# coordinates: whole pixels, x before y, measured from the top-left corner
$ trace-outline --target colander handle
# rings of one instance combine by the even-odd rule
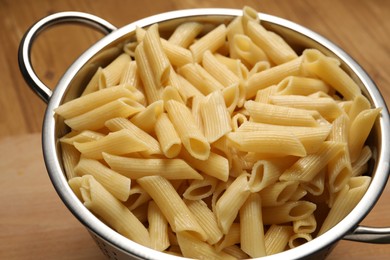
[[[358,226],[353,232],[343,237],[344,240],[347,240],[361,242],[379,244],[390,244],[390,227],[374,227]]]
[[[30,87],[44,102],[48,103],[53,91],[41,81],[33,69],[31,61],[31,51],[32,45],[35,39],[39,34],[41,32],[51,26],[63,23],[80,23],[89,26],[102,32],[108,34],[117,29],[117,28],[108,22],[101,18],[90,14],[70,11],[71,12],[61,12],[53,14],[43,18],[34,24],[32,26],[25,34],[20,43],[18,53],[19,68],[26,82]]]

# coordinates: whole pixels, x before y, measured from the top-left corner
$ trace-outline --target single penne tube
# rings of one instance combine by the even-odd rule
[[[271,104],[271,97],[276,94],[277,90],[277,86],[276,85],[272,85],[272,86],[262,89],[258,91],[257,92],[254,101],[257,102],[268,104]]]
[[[238,56],[235,52],[235,48],[232,48],[233,39],[235,35],[240,34],[245,34],[245,33],[242,21],[242,16],[237,16],[228,24],[227,29],[227,40],[229,47],[229,54],[231,58],[236,59],[238,58]]]
[[[366,145],[366,146],[363,147],[359,156],[352,165],[352,176],[354,177],[362,175],[367,170],[368,166],[367,167],[368,162],[372,157],[372,151],[370,147]]]
[[[90,175],[85,175],[80,189],[85,206],[121,234],[135,242],[145,246],[150,247],[150,239],[148,231],[132,212],[110,193],[98,182]]]
[[[228,67],[218,61],[218,60],[208,49],[203,55],[202,63],[203,67],[211,76],[217,80],[225,87],[235,84],[238,84],[240,79],[231,71],[228,68]]]
[[[292,227],[287,225],[277,225],[273,224],[275,225],[271,225],[265,234],[264,238],[267,255],[271,255],[279,253],[285,250],[286,247],[288,243],[289,239],[294,232]]]
[[[306,151],[304,147],[297,137],[290,133],[286,131],[282,132],[264,131],[256,131],[252,132],[232,132],[227,134],[228,139],[232,145],[241,151],[248,152],[254,152],[264,154],[268,154],[280,156],[295,155],[293,156],[303,157],[307,155]],[[281,151],[280,147],[284,147]]]
[[[168,40],[169,43],[180,46],[184,48],[188,48],[194,41],[196,37],[200,34],[204,26],[203,24],[196,22],[185,22],[176,27],[174,31]]]
[[[221,24],[200,38],[188,47],[192,53],[195,62],[201,62],[203,57],[204,52],[208,50],[212,52],[214,52],[224,45],[225,44],[227,31],[225,24]]]
[[[240,220],[240,233],[241,231],[240,239],[240,245],[241,249],[251,257],[254,258],[266,256],[266,251],[264,239],[264,229],[262,221],[262,198],[260,194],[256,193],[252,193],[245,202],[241,208],[239,212]]]
[[[223,235],[221,231],[218,226],[218,224],[215,215],[208,207],[206,203],[202,200],[184,200],[188,208],[193,214],[198,222],[206,233],[208,237],[207,242],[211,245],[215,244],[221,239]]]
[[[248,122],[248,118],[244,115],[240,113],[236,113],[231,119],[232,126],[232,130],[234,131],[238,131],[239,127],[246,122]]]
[[[301,183],[300,185],[309,193],[315,196],[319,196],[323,194],[325,190],[325,179],[327,176],[327,169],[325,168],[321,170],[320,171],[310,182]],[[298,199],[293,199],[296,200]]]
[[[80,143],[92,141],[97,140],[105,136],[104,134],[99,132],[88,130],[84,130],[80,132],[78,131],[72,131],[60,138],[60,142],[63,143],[73,145],[74,142],[76,142]]]
[[[158,100],[148,105],[146,108],[130,118],[130,121],[135,125],[144,131],[150,134],[154,133],[155,124],[157,120],[157,119],[164,111],[164,104],[163,100]]]
[[[290,200],[291,201],[298,201],[305,197],[308,193],[308,191],[302,186],[304,185],[299,185],[301,186],[298,186],[295,192],[291,195]]]
[[[192,213],[188,208],[176,191],[170,182],[161,176],[147,176],[137,180],[137,182],[142,188],[148,192],[167,220],[174,232],[178,233],[186,231],[190,233],[202,241],[206,241],[208,237]]]
[[[332,158],[333,158],[343,149],[344,143],[333,142],[331,141],[325,141],[321,146],[317,152],[308,155],[299,159],[289,168],[285,170],[282,174],[279,179],[282,181],[290,181],[309,182],[314,179],[321,169],[327,165]]]
[[[277,93],[280,95],[302,95],[306,96],[317,92],[321,92],[328,93],[331,87],[323,81],[319,79],[305,77],[297,76],[289,76],[282,80],[277,86]]]
[[[203,95],[198,89],[182,76],[179,74],[177,74],[177,77],[180,85],[179,92],[180,92],[182,96],[186,96],[188,98],[186,99],[192,98],[196,96],[203,96]]]
[[[331,193],[335,193],[339,191],[347,184],[349,180],[352,175],[352,168],[351,161],[349,155],[347,144],[345,142],[344,148],[340,150],[338,154],[331,159],[328,164],[327,178],[328,182],[328,188]]]
[[[317,111],[327,120],[331,122],[343,113],[341,109],[333,98],[327,97],[323,97],[317,98],[309,97],[298,95],[276,95],[271,97],[270,98],[271,104],[282,106],[295,108],[299,109],[312,110]]]
[[[300,182],[294,181],[279,181],[281,182],[276,182],[266,187],[259,192],[260,195],[262,200],[262,206],[267,207],[279,206],[287,202],[290,198],[295,192],[298,187],[299,183]]]
[[[119,131],[110,133],[108,135],[97,140],[83,143],[74,143],[75,148],[80,151],[80,152],[84,157],[92,159],[102,159],[103,157],[102,153],[105,152],[117,155],[139,152],[146,151],[148,148],[146,144],[142,141],[137,138],[127,129],[124,129]]]
[[[169,118],[173,124],[182,142],[187,151],[196,159],[205,160],[209,157],[210,151],[210,146],[206,138],[196,125],[195,121],[188,107],[185,106],[185,105],[173,100],[169,100],[165,105],[166,110],[168,114]]]
[[[133,100],[128,98],[121,98],[116,100],[115,100],[89,111],[83,114],[65,120],[65,124],[66,124],[73,129],[78,131],[87,130],[97,130],[103,127],[105,122],[110,119],[116,117],[129,117],[139,112],[144,109],[144,106]]]
[[[230,57],[225,56],[219,53],[214,53],[215,58],[221,63],[223,64],[231,71],[241,80],[246,80],[248,77],[249,71],[247,67],[243,64],[241,60]]]
[[[174,127],[167,114],[163,112],[157,119],[155,126],[155,132],[163,153],[167,158],[171,158],[176,157],[180,153],[182,144],[181,140]]]
[[[145,36],[143,40],[145,53],[150,65],[153,72],[154,78],[156,84],[161,85],[165,84],[168,80],[171,67],[171,65],[167,56],[164,51],[161,41],[158,29],[158,24],[154,24],[148,28],[146,32]]]
[[[335,199],[334,203],[323,223],[317,235],[320,236],[340,222],[344,217],[348,215],[359,202],[367,190],[371,181],[371,177],[367,176],[361,176],[357,177],[352,177],[347,185],[340,191]]]
[[[214,142],[232,130],[231,123],[231,119],[228,111],[221,91],[215,91],[206,96],[201,105],[200,108],[205,136],[210,144]]]
[[[194,158],[191,154],[183,150],[180,154],[180,158],[184,160],[193,168],[205,174],[213,177],[218,179],[222,181],[227,181],[229,174],[229,161],[225,157],[213,152],[210,152],[209,156],[206,160],[202,160]]]
[[[319,51],[312,49],[306,49],[302,55],[303,59],[302,68],[310,73],[315,75],[319,78],[324,81],[331,86],[343,96],[347,100],[353,100],[356,96],[361,95],[361,91],[357,84],[353,80],[339,65]]]
[[[157,84],[154,78],[155,78],[154,73],[151,66],[151,62],[147,57],[143,41],[136,47],[135,54],[135,61],[137,62],[137,66],[140,78],[143,84],[144,88],[143,88],[145,93],[148,104],[151,104],[161,99],[161,95],[162,89],[161,85]],[[168,77],[170,74],[165,75]]]
[[[270,62],[266,61],[258,61],[248,72],[247,79],[251,78],[252,76],[263,71],[267,70],[271,68],[271,66]],[[264,88],[263,86],[262,88]]]
[[[69,179],[68,178],[68,183],[70,187],[76,196],[80,201],[84,201],[83,200],[80,188],[81,188],[82,183],[83,179],[82,177],[77,176]]]
[[[104,187],[114,196],[121,201],[125,201],[128,199],[131,185],[131,180],[128,178],[112,170],[96,160],[84,158],[81,158],[74,170],[78,176],[91,175]]]
[[[236,258],[237,259],[247,259],[249,258],[248,254],[247,254],[243,251],[242,250],[238,245],[232,245],[228,247],[225,247],[222,251]]]
[[[349,146],[349,152],[352,163],[357,159],[372,128],[381,111],[381,108],[370,109],[364,110],[357,115],[353,122],[352,121],[349,130],[348,142]],[[357,128],[360,131],[356,131]]]
[[[80,153],[73,145],[66,143],[61,142],[62,160],[63,166],[65,170],[66,176],[68,180],[73,179],[71,178],[77,177],[77,175],[74,169],[78,162],[80,158]]]
[[[248,79],[245,83],[246,94],[246,98],[249,99],[255,96],[258,90],[277,84],[285,78],[289,76],[296,76],[300,74],[301,68],[302,59],[303,58],[299,57],[292,60],[270,68],[266,69],[254,74],[250,77]]]
[[[97,108],[112,101],[118,100],[120,98],[133,98],[132,93],[122,85],[118,85],[113,87],[90,93],[91,94],[81,96],[81,97],[72,100],[63,104],[55,109],[55,113],[66,119],[78,116],[92,110]]]
[[[233,222],[238,214],[240,209],[250,195],[250,191],[248,183],[249,174],[244,173],[239,176],[230,184],[222,195],[218,200],[215,207],[215,211],[219,225],[222,230],[223,234],[227,234]]]
[[[187,164],[184,160],[180,159],[155,159],[135,158],[120,156],[104,153],[103,157],[105,161],[111,168],[119,173],[132,179],[137,179],[141,178],[145,176],[149,176],[156,175],[161,176],[167,179],[203,179],[203,177],[195,170]]]
[[[161,211],[158,207],[154,201],[150,201],[148,205],[148,225],[149,223],[148,229],[150,237],[151,244],[151,248],[161,252],[167,249],[170,245],[168,234],[168,223]]]
[[[226,248],[233,245],[238,244],[240,243],[241,237],[240,223],[233,223],[230,228],[227,234],[225,234],[221,240],[215,245],[215,247],[218,252],[222,251]]]
[[[249,6],[244,6],[242,10],[242,17],[241,21],[243,26],[244,31],[248,30],[247,29],[248,23],[249,21],[253,21],[259,23],[260,21],[259,13],[253,8]]]
[[[298,220],[297,221],[293,221],[293,229],[295,234],[302,233],[310,234],[312,233],[316,230],[317,226],[317,222],[315,218],[314,214],[310,215],[307,218]]]
[[[246,121],[236,130],[239,131],[249,132],[252,131],[276,131],[274,132],[280,131],[284,132],[285,131],[289,132],[295,135],[301,142],[307,152],[308,153],[312,153],[317,151],[323,141],[327,140],[332,128],[331,125],[321,125],[317,127],[293,126],[286,126],[270,124],[258,123],[250,121]]]
[[[337,118],[332,122],[332,127],[328,137],[327,140],[332,141],[340,142],[344,142],[347,143],[348,141],[349,130],[350,126],[350,122],[351,122],[348,116],[344,113]]]
[[[193,97],[191,107],[191,113],[195,121],[195,123],[198,129],[203,133],[204,133],[204,127],[203,120],[201,114],[201,106],[205,97],[205,96],[201,95],[203,96],[197,96]]]
[[[127,208],[133,212],[134,212],[134,210],[142,207],[143,206],[148,205],[148,203],[151,199],[150,195],[136,183],[134,181],[131,186],[128,199],[124,204]],[[138,218],[141,219],[145,219],[143,218]]]
[[[246,29],[247,35],[251,38],[254,43],[260,47],[275,64],[282,64],[297,58],[297,55],[293,49],[282,39],[275,36],[275,34],[272,34],[263,27],[259,22],[255,21],[248,21]]]
[[[208,72],[201,66],[197,63],[188,63],[178,69],[178,73],[188,81],[197,89],[204,95],[207,95],[212,92],[217,90],[221,90],[225,87]]]
[[[295,248],[308,242],[312,240],[313,239],[311,235],[312,234],[304,233],[294,233],[290,238],[288,244],[290,249]]]
[[[352,101],[351,106],[348,111],[348,116],[351,122],[358,116],[358,114],[364,110],[370,109],[371,107],[371,105],[368,99],[362,95],[357,95]]]
[[[149,155],[162,154],[158,141],[153,137],[138,127],[126,118],[122,118],[118,117],[119,118],[114,118],[109,120],[105,122],[105,126],[111,131],[114,132],[119,131],[123,129],[127,129],[128,130],[137,138],[141,141],[145,143],[145,144],[148,148],[144,153],[148,154]]]
[[[184,101],[182,97],[180,94],[179,89],[169,85],[167,86],[166,86],[162,92],[162,99],[164,102],[165,103],[169,100],[174,100],[181,103],[186,104],[185,99]]]
[[[128,63],[125,67],[119,82],[121,84],[127,84],[134,87],[139,88],[141,84],[138,72],[137,63],[135,60],[133,60],[129,62]]]
[[[97,91],[102,89],[99,89],[99,83],[102,76],[103,78],[103,72],[102,74],[103,69],[102,67],[98,67],[98,68],[92,77],[87,84],[82,93],[80,96],[80,97]]]
[[[108,88],[117,85],[119,82],[125,67],[131,60],[130,56],[124,53],[115,58],[110,64],[103,68],[102,72],[104,76],[105,80],[105,82],[104,87]]]
[[[308,201],[304,201],[299,201],[287,202],[279,206],[269,207],[264,207],[262,213],[263,211],[263,222],[265,225],[280,224],[286,223],[297,220],[306,218],[314,212],[317,207],[316,204]]]
[[[257,62],[262,61],[268,61],[268,58],[264,51],[257,45],[246,35],[242,34],[238,34],[233,37],[233,41],[231,45],[231,49],[234,49],[234,53],[238,56],[245,65],[246,63],[248,68],[252,68]]]
[[[203,259],[228,260],[232,260],[236,258],[224,252],[219,252],[211,245],[207,243],[200,240],[188,232],[178,232],[177,235],[179,245],[184,257],[189,258],[196,259],[200,259],[205,258]]]
[[[240,101],[240,88],[239,84],[234,84],[232,85],[227,87],[222,90],[222,93],[227,110],[228,111],[231,116],[237,107]]]
[[[205,174],[203,180],[193,180],[186,189],[183,194],[183,197],[188,200],[201,200],[206,198],[212,195],[215,190],[216,187],[219,179],[206,175]]]
[[[286,107],[269,104],[265,104],[250,100],[246,102],[244,106],[248,112],[251,118],[255,122],[282,125],[305,126],[318,126],[317,118],[319,117],[319,113],[315,111],[306,110]]]

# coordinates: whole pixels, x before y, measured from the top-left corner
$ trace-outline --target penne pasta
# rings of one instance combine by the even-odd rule
[[[163,251],[170,246],[168,234],[168,225],[167,221],[158,207],[154,201],[150,201],[148,205],[148,211],[147,209],[149,228],[148,226],[148,230],[150,235],[151,247],[158,251]]]

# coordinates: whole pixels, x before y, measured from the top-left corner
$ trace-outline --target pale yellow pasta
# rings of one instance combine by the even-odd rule
[[[130,179],[112,170],[96,160],[84,158],[81,158],[77,165],[74,169],[75,173],[79,176],[89,175],[93,176],[96,180],[114,196],[121,201],[126,201],[128,198],[130,193],[131,181]]]
[[[253,75],[269,69],[271,68],[271,66],[270,62],[266,61],[259,61],[250,69],[248,74],[247,79],[251,78]],[[264,83],[264,86],[263,86],[259,89],[264,88],[264,87],[267,83]],[[272,83],[275,84],[277,83]]]
[[[81,177],[72,177],[74,178],[68,179],[68,183],[70,187],[76,196],[80,201],[82,201],[82,197],[81,190],[80,190],[83,180],[83,178]]]
[[[357,95],[353,100],[351,104],[351,106],[348,111],[348,116],[351,122],[358,116],[358,114],[364,110],[370,109],[371,107],[371,105],[367,98],[362,95]]]
[[[164,102],[165,103],[169,100],[174,100],[181,103],[185,104],[186,103],[181,96],[178,89],[174,87],[167,85],[162,92],[162,99]]]
[[[361,95],[361,91],[357,84],[353,80],[346,72],[339,67],[339,65],[334,62],[319,51],[312,49],[308,49],[303,52],[303,63],[302,65],[303,69],[315,75],[327,83],[331,86],[342,95],[345,99],[349,100],[353,100],[356,96]]]
[[[314,232],[316,230],[317,226],[317,222],[315,218],[314,214],[310,215],[307,218],[294,221],[293,222],[293,229],[295,233],[305,233],[310,234]]]
[[[232,114],[240,102],[241,97],[240,96],[240,85],[238,84],[234,84],[232,85],[227,87],[222,90],[222,94],[224,99],[227,110],[228,111],[231,116]]]
[[[188,232],[178,232],[177,235],[179,245],[184,257],[196,259],[205,259],[226,260],[232,260],[236,258],[224,252],[217,252],[215,248],[209,244],[200,240]]]
[[[221,24],[214,29],[203,36],[189,46],[190,51],[192,52],[193,56],[195,62],[201,62],[204,53],[208,50],[212,52],[214,52],[224,45],[224,44],[226,40],[227,29],[225,25]]]
[[[259,23],[260,20],[258,12],[253,8],[249,6],[244,6],[242,9],[242,24],[245,32],[247,29],[248,23],[249,21],[253,21]]]
[[[111,168],[119,173],[132,179],[136,179],[141,178],[145,176],[151,176],[156,175],[161,176],[167,179],[204,179],[201,175],[187,164],[184,160],[180,159],[154,159],[134,158],[114,155],[106,153],[103,153],[103,157],[106,162]]]
[[[138,139],[130,130],[126,129],[122,129],[122,130],[115,132],[110,133],[106,136],[99,139],[95,141],[80,143],[75,142],[74,145],[81,153],[84,156],[91,159],[102,159],[103,157],[102,153],[108,153],[118,155],[145,151],[149,148],[143,141]]]
[[[235,48],[232,48],[232,44],[234,36],[238,34],[245,34],[243,25],[242,20],[242,16],[237,16],[228,24],[227,29],[227,37],[229,48],[229,53],[231,58],[236,59],[238,58],[238,56],[235,52]]]
[[[177,74],[175,70],[172,68],[167,86],[164,88],[173,88],[176,93],[170,93],[175,95],[172,98],[174,99],[182,102],[185,104],[187,104],[189,98],[187,94],[183,89],[181,80],[179,78],[179,74]],[[168,94],[163,92],[163,100],[167,100],[167,98],[171,95],[165,95]],[[173,92],[171,89],[170,92]]]
[[[114,118],[109,120],[105,122],[105,126],[112,132],[121,131],[119,130],[125,129],[129,130],[129,133],[133,134],[136,138],[145,143],[145,145],[149,148],[146,150],[141,152],[148,154],[149,155],[161,154],[162,152],[160,148],[160,146],[157,140],[153,137],[132,123],[132,122],[125,118],[119,118],[121,117],[117,118]]]
[[[72,100],[68,102],[63,104],[55,109],[55,114],[56,113],[66,119],[78,116],[108,103],[112,101],[118,100],[120,98],[132,98],[134,97],[131,92],[122,85],[118,85],[113,87],[94,92],[91,93]]]
[[[127,207],[132,211],[133,211],[137,208],[140,208],[142,204],[143,205],[147,205],[148,204],[147,202],[151,200],[151,198],[149,194],[143,189],[137,184],[139,183],[133,183],[131,186],[129,193],[129,197],[127,201],[124,203],[126,207]]]
[[[275,84],[277,84],[285,78],[289,76],[295,76],[299,74],[301,69],[302,58],[299,57],[292,60],[270,68],[266,69],[254,74],[245,82],[246,94],[247,99],[251,98],[255,96],[257,91]]]
[[[332,122],[336,118],[342,114],[342,111],[333,98],[323,97],[318,98],[302,96],[298,95],[291,95],[279,96],[275,95],[275,96],[270,97],[271,103],[275,105],[283,106],[301,109],[311,110],[318,111],[327,121]]]
[[[279,181],[281,182],[276,182],[266,187],[259,192],[260,197],[261,195],[262,202],[262,206],[267,207],[279,206],[287,202],[295,192],[298,188],[299,182],[295,181]]]
[[[165,84],[168,80],[171,67],[170,63],[163,49],[158,30],[158,24],[154,24],[147,29],[143,42],[146,55],[152,70],[156,84]]]
[[[186,149],[191,155],[197,159],[204,160],[208,158],[210,153],[210,146],[206,138],[203,134],[196,126],[196,124],[191,112],[185,105],[173,100],[169,100],[165,105],[168,115],[176,130],[183,144]]]
[[[214,192],[218,182],[218,179],[215,178],[205,174],[203,180],[193,180],[186,189],[184,193],[183,192],[183,197],[188,200],[201,200],[206,198],[212,195]]]
[[[129,62],[128,63],[124,68],[124,70],[120,79],[120,84],[128,84],[128,85],[136,87],[138,89],[142,88],[140,86],[141,84],[138,72],[137,63],[135,60],[133,60]]]
[[[302,157],[306,156],[306,151],[304,147],[297,137],[290,133],[286,131],[280,131],[276,132],[270,131],[265,131],[243,132],[232,132],[227,134],[228,139],[232,145],[241,151],[248,152],[254,152],[264,154],[268,154],[282,156],[292,155]],[[279,149],[283,146],[283,150]]]
[[[204,131],[205,136],[209,143],[213,143],[214,142],[232,130],[230,118],[229,113],[226,107],[223,96],[221,91],[215,91],[205,97],[200,107]]]
[[[191,167],[203,173],[218,179],[222,181],[226,182],[229,176],[229,164],[228,159],[214,152],[210,152],[208,158],[205,160],[197,159],[195,158],[185,151],[182,151],[180,157],[184,159]]]
[[[267,255],[272,255],[284,251],[288,243],[289,239],[293,233],[293,230],[291,226],[283,225],[271,225],[265,234],[264,238],[265,242],[266,251]]]
[[[198,222],[206,233],[208,237],[206,241],[211,245],[215,244],[221,239],[223,235],[221,231],[218,226],[216,218],[214,214],[208,207],[206,203],[202,200],[184,200],[188,208],[193,214]]]
[[[150,201],[148,205],[148,212],[147,210],[148,217],[148,222],[149,226],[148,229],[150,237],[151,247],[152,248],[158,251],[163,251],[167,249],[170,245],[168,235],[168,223],[167,221],[154,201]]]
[[[125,67],[131,60],[130,56],[124,53],[115,58],[109,65],[108,65],[104,68],[103,68],[102,72],[104,76],[104,85],[100,87],[111,87],[116,85],[119,83],[123,73]]]
[[[319,196],[322,195],[325,189],[325,177],[327,177],[327,173],[325,168],[324,168],[309,182],[301,183],[301,187],[303,187],[306,191],[315,196]]]
[[[328,188],[331,193],[335,193],[339,191],[347,184],[349,180],[352,175],[352,167],[347,145],[345,143],[344,146],[339,153],[330,160],[328,166],[328,177],[327,175],[328,183]]]
[[[145,246],[150,247],[150,239],[148,231],[144,226],[131,212],[128,208],[127,208],[90,175],[86,175],[81,178],[83,178],[81,188],[80,188],[84,205],[90,210],[97,215],[104,221],[120,233],[137,243]]]
[[[103,77],[103,72],[102,74],[103,68],[101,67],[99,67],[96,71],[95,73],[89,81],[85,88],[80,96],[82,96],[98,91],[96,90],[101,90],[103,89],[99,88],[99,84],[101,80],[101,77]]]
[[[318,112],[314,111],[286,107],[269,104],[265,104],[249,100],[244,105],[250,115],[251,119],[256,122],[273,124],[280,125],[305,126],[318,126],[319,124],[316,120],[319,116]]]
[[[77,176],[77,175],[74,170],[74,168],[77,164],[80,158],[80,153],[73,145],[66,143],[61,142],[62,160],[66,175],[67,179],[71,179]]]
[[[318,236],[324,233],[341,221],[345,216],[349,214],[361,199],[368,188],[372,177],[366,176],[360,176],[358,177],[352,177],[349,181],[348,185],[344,186],[337,196],[334,203],[321,227],[319,231]]]
[[[178,79],[180,84],[180,88],[179,90],[182,95],[184,95],[188,98],[191,98],[195,96],[203,96],[203,94],[187,80],[182,76],[179,74],[177,74]]]
[[[157,120],[158,117],[163,113],[164,109],[164,104],[163,100],[158,100],[148,105],[146,108],[130,118],[130,121],[135,125],[149,134],[154,133],[155,124]]]
[[[177,27],[169,38],[168,41],[169,43],[180,46],[184,48],[186,48],[192,44],[195,39],[201,32],[204,26],[200,23],[196,22],[186,22],[181,24]]]
[[[191,113],[195,121],[195,123],[198,129],[203,133],[204,133],[204,126],[202,117],[201,112],[201,105],[202,105],[205,98],[206,97],[202,95],[200,96],[194,96],[192,100]]]
[[[225,65],[229,69],[238,77],[242,80],[246,80],[248,77],[249,71],[247,67],[238,59],[234,59],[223,55],[218,53],[215,53],[214,55],[217,60],[221,63]]]
[[[272,103],[271,102],[271,98],[275,93],[276,95],[277,90],[277,86],[276,85],[272,85],[272,86],[262,89],[258,91],[257,92],[254,101],[257,102],[268,104]]]
[[[366,145],[366,146],[363,147],[359,156],[352,165],[352,176],[354,177],[362,175],[366,171],[368,167],[367,165],[368,161],[372,158],[372,152],[370,147]]]
[[[225,87],[226,87],[230,86],[234,84],[238,84],[240,79],[230,70],[229,71],[228,67],[218,61],[218,60],[209,50],[205,52],[204,51],[202,62],[203,67],[211,76],[217,80]]]
[[[73,131],[60,138],[60,142],[68,144],[73,145],[74,142],[82,143],[100,139],[101,138],[105,136],[105,135],[99,132],[88,130],[84,130],[80,132],[78,131]]]
[[[248,174],[244,173],[235,179],[222,195],[217,202],[215,208],[215,212],[219,225],[222,230],[223,234],[227,234],[235,218],[237,217],[239,210],[249,196],[250,195],[250,191],[248,183]]]
[[[255,258],[265,256],[266,252],[264,238],[264,229],[262,221],[262,198],[260,194],[255,193],[251,193],[251,194],[241,208],[239,212],[240,220],[240,233],[241,231],[240,240],[240,245],[241,249],[251,257]]]
[[[237,259],[246,259],[250,257],[244,252],[241,249],[238,245],[232,245],[228,247],[225,247],[222,251],[229,254]]]
[[[245,35],[236,34],[233,38],[231,48],[233,48],[235,52],[239,59],[241,59],[244,64],[247,64],[247,67],[251,68],[257,63],[260,61],[268,61],[268,58],[264,51],[251,40],[252,39]]]
[[[299,201],[287,202],[279,206],[269,207],[263,207],[263,223],[266,225],[276,224],[280,224],[298,220],[306,218],[310,215],[316,210],[317,206],[313,203],[308,201],[301,200]]]
[[[148,104],[152,104],[154,102],[158,101],[161,97],[162,87],[156,83],[154,78],[154,74],[151,67],[151,61],[148,60],[144,46],[143,41],[136,47],[135,54],[135,59],[137,63],[138,73],[139,71],[140,78],[143,84],[146,97]],[[167,77],[170,75],[168,73]]]
[[[241,239],[241,235],[240,224],[238,223],[233,223],[229,229],[228,233],[224,235],[222,239],[220,240],[216,246],[215,246],[217,251],[221,251],[226,248],[233,245],[238,244],[239,244]]]
[[[370,109],[364,110],[358,114],[354,120],[351,124],[349,131],[348,141],[349,147],[349,152],[352,163],[357,159],[371,130],[377,118],[381,111],[381,108],[376,108],[374,109]],[[356,131],[357,128],[360,131]]]
[[[255,21],[248,21],[246,29],[247,33],[252,40],[260,47],[275,64],[282,64],[297,58],[297,54],[295,52],[286,42],[276,38],[259,23]]]
[[[190,63],[183,66],[178,69],[178,73],[181,75],[195,87],[204,95],[206,95],[214,91],[219,90],[221,90],[225,87],[207,72],[204,68],[197,63]]]
[[[288,244],[290,248],[295,248],[308,242],[312,240],[313,239],[311,235],[312,234],[304,233],[295,233],[297,234],[293,234],[290,238]]]
[[[197,238],[203,241],[207,240],[207,235],[195,218],[186,205],[177,193],[172,184],[163,177],[159,176],[147,176],[137,180],[138,184],[149,193],[169,223],[171,227],[174,232],[178,233],[186,231],[189,232]]]
[[[83,114],[65,120],[65,124],[66,124],[73,129],[78,131],[87,130],[97,130],[104,127],[104,122],[110,119],[116,117],[128,117],[135,114],[144,109],[144,106],[133,100],[128,98],[120,98],[98,107]]]
[[[172,123],[168,117],[166,113],[162,113],[157,119],[155,126],[155,132],[158,140],[160,144],[162,150],[164,154],[167,158],[171,158],[175,157],[179,154],[181,149],[182,143],[179,136],[176,131]]]
[[[301,158],[289,168],[281,175],[279,179],[283,181],[294,180],[302,182],[310,182],[319,172],[322,168],[326,166],[333,157],[342,149],[344,144],[336,142],[329,141],[325,141],[321,146],[317,152],[313,153]]]
[[[330,88],[325,82],[319,79],[303,77],[301,76],[289,76],[282,80],[277,86],[277,91],[279,95],[302,95],[306,96],[317,92],[321,92],[328,93]]]

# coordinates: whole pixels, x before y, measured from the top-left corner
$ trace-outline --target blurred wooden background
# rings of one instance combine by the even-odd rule
[[[17,49],[22,36],[31,25],[40,18],[59,11],[83,11],[102,17],[119,28],[138,19],[163,12],[180,9],[207,7],[241,8],[245,5],[251,6],[262,12],[282,17],[303,25],[327,37],[348,52],[369,74],[377,84],[388,104],[390,104],[390,59],[390,1],[384,0],[292,0],[167,0],[162,1],[142,0],[62,0],[58,1],[42,0],[0,0],[0,124],[0,150],[2,157],[0,164],[0,259],[103,259],[103,256],[85,230],[60,202],[45,172],[40,143],[41,126],[46,104],[31,91],[20,74],[17,62]],[[46,31],[39,36],[32,50],[33,64],[39,76],[48,86],[53,87],[70,64],[85,50],[104,35],[88,28],[72,25],[62,25]],[[356,259],[386,259],[390,254],[390,245],[375,245],[341,241],[328,259],[344,259],[348,257]],[[390,193],[388,187],[372,213],[362,222],[368,225],[383,226],[390,225],[389,217],[390,211]]]

